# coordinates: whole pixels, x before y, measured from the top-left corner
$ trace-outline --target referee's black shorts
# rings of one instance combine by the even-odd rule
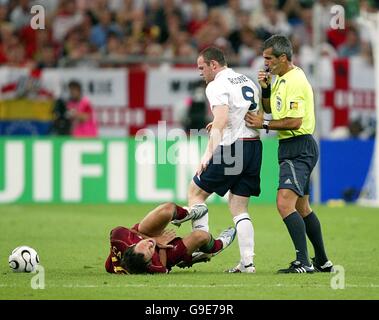
[[[245,138],[238,140],[229,146],[219,146],[216,150],[206,170],[202,172],[200,176],[195,175],[193,178],[194,183],[203,190],[209,193],[215,193],[223,197],[229,189],[233,194],[246,197],[253,196],[259,196],[260,192],[260,174],[262,159],[262,143],[259,138]]]
[[[279,148],[278,152],[279,168],[280,172],[279,177],[279,185],[278,189],[291,189],[301,197],[310,193],[309,186],[311,173],[317,162],[319,154],[317,144],[312,135],[308,134],[285,139],[279,140]]]

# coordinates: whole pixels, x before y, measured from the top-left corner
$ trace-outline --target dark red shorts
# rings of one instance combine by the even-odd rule
[[[187,249],[183,242],[181,238],[177,237],[168,244],[175,246],[171,248],[166,249],[167,261],[166,267],[169,269],[178,263],[183,260],[188,262],[191,261],[191,255],[187,255]]]

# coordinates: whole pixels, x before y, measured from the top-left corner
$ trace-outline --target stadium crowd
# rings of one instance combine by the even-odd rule
[[[211,44],[219,46],[226,51],[232,64],[240,66],[252,66],[261,55],[261,43],[271,35],[277,33],[289,36],[294,45],[295,63],[301,64],[311,56],[313,25],[313,8],[316,1],[308,0],[119,0],[0,0],[0,65],[23,67],[40,68],[61,66],[63,61],[82,61],[80,63],[98,63],[105,58],[113,60],[142,56],[177,61],[176,67],[193,65],[198,52]],[[367,37],[360,29],[355,20],[359,12],[378,10],[379,0],[319,0],[322,12],[320,22],[323,40],[322,52],[333,57],[342,56],[366,55],[370,50]],[[31,14],[30,10],[33,5],[42,5],[46,13],[45,29],[41,30],[33,30],[30,25]],[[332,12],[331,7],[337,4],[344,6],[346,15],[346,29],[330,29],[330,23]],[[158,66],[150,62],[149,67]]]

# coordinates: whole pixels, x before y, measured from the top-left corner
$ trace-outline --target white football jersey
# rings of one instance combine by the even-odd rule
[[[206,88],[206,94],[212,111],[215,106],[225,105],[229,106],[228,122],[223,134],[223,137],[219,145],[230,145],[240,138],[254,138],[259,137],[259,130],[248,128],[245,123],[244,118],[249,109],[258,112],[259,108],[259,90],[252,80],[246,76],[235,72],[230,68],[226,68],[218,73],[213,81],[208,84]]]

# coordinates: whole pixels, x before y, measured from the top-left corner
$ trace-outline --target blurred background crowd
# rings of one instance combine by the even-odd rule
[[[252,66],[260,55],[261,42],[276,32],[290,37],[294,44],[295,62],[299,64],[312,57],[313,21],[312,10],[316,1],[309,0],[108,0],[0,0],[0,65],[37,68],[91,64],[95,66],[107,64],[107,59],[112,59],[112,66],[116,60],[121,64],[139,63],[150,67],[165,66],[154,62],[156,58],[174,63],[176,67],[193,66],[197,52],[207,46],[213,44],[225,49],[232,65],[245,66]],[[320,24],[322,29],[323,53],[335,57],[348,57],[356,55],[370,55],[370,47],[367,35],[361,31],[356,19],[360,12],[379,10],[379,0],[318,0],[321,7]],[[46,11],[46,26],[44,30],[33,30],[30,26],[30,7],[37,4],[42,5]],[[345,29],[330,29],[331,7],[337,4],[345,8]]]
[[[203,128],[211,118],[204,93],[204,84],[199,80],[196,65],[197,54],[205,47],[215,45],[225,50],[229,66],[250,70],[252,80],[256,78],[257,70],[263,67],[262,42],[273,34],[284,34],[291,39],[294,51],[293,63],[303,68],[317,92],[319,117],[318,128],[321,136],[339,138],[355,137],[374,138],[376,123],[375,110],[374,65],[370,34],[359,19],[365,13],[378,12],[379,0],[118,0],[0,0],[0,135],[49,134],[70,134],[73,123],[98,122],[100,136],[118,136],[133,135],[141,128],[154,126],[161,120],[168,122],[173,127],[181,126],[188,131],[192,128]],[[33,29],[31,8],[39,4],[44,11],[44,29]],[[68,81],[75,81],[80,95],[70,95]],[[331,22],[342,7],[343,15],[337,21],[343,26],[336,28]],[[55,100],[54,104],[40,103],[46,98]],[[98,130],[90,129],[92,136]],[[111,67],[119,76],[109,71]],[[184,75],[178,71],[189,72]]]

